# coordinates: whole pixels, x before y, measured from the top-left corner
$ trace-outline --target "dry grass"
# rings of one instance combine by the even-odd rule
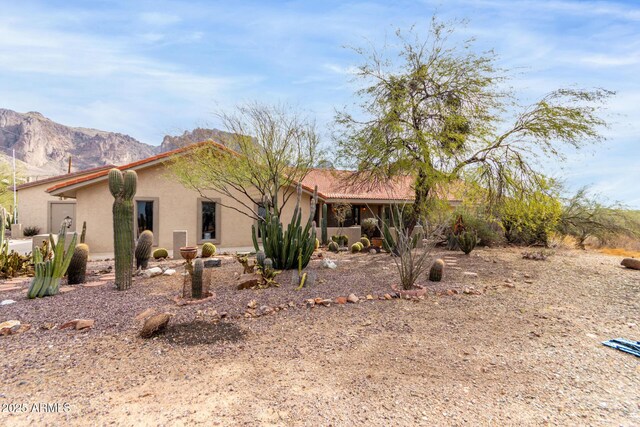
[[[604,254],[615,256],[631,257],[636,258],[640,258],[640,251],[635,251],[622,248],[605,248],[607,247],[598,249],[598,251]]]

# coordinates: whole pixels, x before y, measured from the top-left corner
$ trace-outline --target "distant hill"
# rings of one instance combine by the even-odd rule
[[[80,170],[108,164],[125,164],[191,143],[211,139],[221,142],[229,134],[215,129],[205,129],[199,128],[186,132],[179,136],[166,136],[158,147],[140,142],[132,137],[124,134],[87,128],[66,126],[55,122],[36,112],[20,113],[10,110],[0,108],[0,161],[8,160],[14,148],[22,175],[31,179],[39,177],[56,175],[67,172],[69,156],[72,158],[72,171]]]

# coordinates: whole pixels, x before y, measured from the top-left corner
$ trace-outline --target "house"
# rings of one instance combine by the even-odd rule
[[[58,233],[61,222],[68,216],[71,220],[70,231],[74,231],[78,228],[76,218],[76,200],[52,195],[45,191],[50,187],[74,179],[81,178],[98,172],[111,170],[115,165],[105,165],[100,167],[29,182],[16,186],[18,219],[23,227],[38,227],[41,233]]]
[[[222,248],[252,248],[251,227],[256,221],[237,212],[245,209],[239,202],[215,191],[208,191],[202,195],[181,185],[167,168],[166,161],[190,148],[189,146],[117,167],[121,170],[134,170],[138,176],[137,191],[134,200],[135,229],[137,234],[149,228],[154,234],[154,246],[173,248],[173,231],[186,230],[189,245],[211,242]],[[344,178],[354,172],[325,169],[313,169],[301,183],[303,191],[301,205],[303,218],[309,215],[314,186],[318,186],[318,201],[315,217],[319,235],[323,203],[329,204],[328,215],[329,235],[336,234],[339,225],[336,220],[333,208],[337,203],[347,203],[352,206],[342,231],[353,241],[361,236],[360,224],[366,217],[381,216],[384,206],[399,202],[412,202],[411,179],[407,177],[376,188],[363,190],[344,184]],[[62,199],[66,201],[75,201],[75,224],[87,223],[87,241],[93,253],[113,252],[112,204],[113,200],[108,188],[108,167],[78,176],[64,176],[50,183],[43,198]],[[290,221],[295,203],[290,200],[285,207],[281,220],[285,223]]]

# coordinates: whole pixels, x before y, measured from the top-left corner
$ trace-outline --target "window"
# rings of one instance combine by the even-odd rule
[[[217,236],[216,235],[216,203],[212,202],[202,202],[201,209],[201,222],[202,220],[201,234],[200,238],[203,240],[215,240]]]
[[[143,231],[148,230],[152,231],[155,235],[156,230],[154,228],[154,202],[147,200],[140,200],[136,202],[137,220],[137,235],[139,236]]]
[[[206,242],[210,242],[216,244],[220,244],[221,236],[222,232],[221,227],[221,215],[222,211],[220,203],[220,199],[213,199],[199,198],[197,201],[197,227],[196,232],[197,244],[201,244]]]

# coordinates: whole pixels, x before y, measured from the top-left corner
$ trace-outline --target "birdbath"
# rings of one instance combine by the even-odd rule
[[[196,246],[187,246],[185,247],[180,247],[180,254],[182,258],[186,260],[188,264],[191,264],[192,260],[196,257],[198,249]]]

